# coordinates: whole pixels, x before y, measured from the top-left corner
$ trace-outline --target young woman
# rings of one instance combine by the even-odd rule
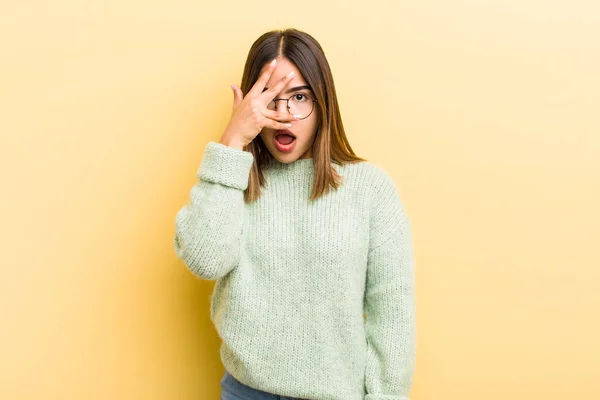
[[[246,399],[379,400],[407,400],[412,384],[416,350],[414,255],[410,221],[391,177],[385,170],[355,155],[345,135],[330,68],[320,45],[311,35],[294,29],[266,32],[250,48],[240,87],[233,85],[234,101],[231,119],[219,141],[207,143],[190,200],[176,215],[175,253],[197,277],[216,281],[210,307],[210,316],[222,341],[220,356],[224,366],[221,400]]]

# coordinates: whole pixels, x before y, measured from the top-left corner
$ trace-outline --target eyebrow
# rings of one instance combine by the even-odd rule
[[[288,94],[299,90],[305,89],[312,90],[310,86],[308,85],[301,85],[303,86],[299,86],[293,87],[287,90],[284,94]],[[263,92],[269,89],[270,88],[265,87],[263,90]]]

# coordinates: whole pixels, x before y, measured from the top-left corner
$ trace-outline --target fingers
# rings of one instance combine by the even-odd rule
[[[268,64],[266,70],[262,73],[253,86],[249,92],[253,95],[259,95],[263,90],[272,74],[275,69],[276,63],[276,58],[270,63]]]
[[[263,113],[264,116],[272,120],[287,122],[288,121],[295,121],[300,119],[300,115],[292,115],[287,112],[280,112],[269,110],[264,110]]]
[[[281,129],[281,130],[290,128],[292,125],[291,123],[287,123],[279,122],[275,120],[268,118],[264,118],[263,125],[263,127],[274,129]]]
[[[294,72],[292,71],[280,79],[274,86],[263,92],[260,96],[267,105],[274,97],[278,93],[283,89],[294,76]]]
[[[243,98],[243,93],[240,88],[236,85],[235,84],[231,84],[231,87],[233,91],[234,95],[233,108],[235,108],[242,102]]]

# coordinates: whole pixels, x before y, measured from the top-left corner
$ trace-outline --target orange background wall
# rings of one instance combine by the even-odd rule
[[[175,213],[187,200],[207,141],[218,139],[228,120],[232,98],[229,82],[239,83],[249,45],[264,31],[294,26],[313,34],[323,46],[331,64],[349,138],[357,153],[391,171],[413,221],[417,262],[418,351],[413,400],[600,399],[599,370],[600,248],[600,3],[589,0],[555,2],[536,0],[474,1],[392,1],[217,2],[175,0],[37,1],[0,3],[0,175],[3,193],[0,205],[0,399],[217,399],[223,370],[218,355],[219,340],[209,318],[209,299],[214,283],[195,279],[175,257],[172,242]]]

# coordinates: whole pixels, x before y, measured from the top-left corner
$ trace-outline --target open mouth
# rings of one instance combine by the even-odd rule
[[[295,146],[296,139],[295,135],[291,131],[287,130],[276,130],[274,136],[274,142],[275,146],[279,151],[284,153],[288,153],[292,152]]]
[[[275,132],[275,140],[279,143],[285,146],[290,144],[296,139],[295,135],[288,130],[278,130],[276,131]]]

